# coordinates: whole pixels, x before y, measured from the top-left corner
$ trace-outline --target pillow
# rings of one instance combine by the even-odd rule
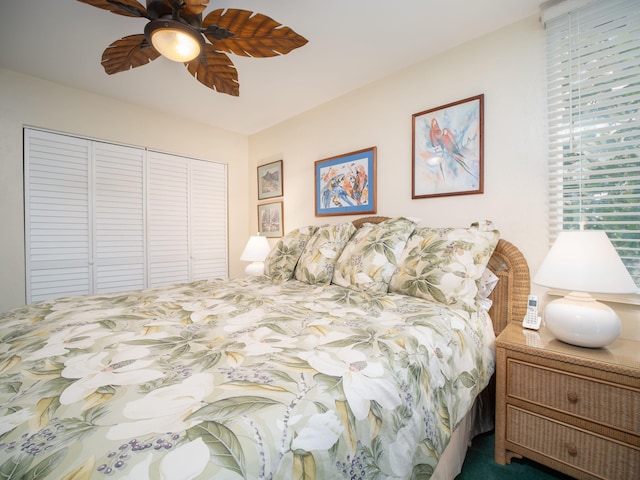
[[[285,281],[292,278],[296,265],[302,253],[307,242],[312,236],[318,227],[312,226],[307,226],[299,228],[288,233],[274,246],[267,256],[264,262],[264,275],[274,280]]]
[[[481,226],[476,223],[469,228],[419,228],[412,234],[402,255],[397,269],[390,282],[389,291],[419,297],[467,310],[475,310],[478,293],[477,282],[482,275],[499,239],[499,232],[491,227]]]
[[[329,284],[332,280],[336,261],[337,261],[345,246],[356,229],[352,222],[334,225],[323,225],[318,228],[313,236],[308,242],[299,260],[295,270],[295,279],[311,284]]]
[[[409,237],[417,225],[412,221],[402,217],[387,220],[378,224],[364,223],[353,235],[345,247],[336,264],[333,279],[334,284],[360,291],[372,293],[387,293],[388,285],[397,263]]]
[[[500,278],[494,274],[489,268],[485,268],[485,269],[478,283],[478,302],[481,307],[488,312],[490,309],[493,303],[489,296],[495,288]]]

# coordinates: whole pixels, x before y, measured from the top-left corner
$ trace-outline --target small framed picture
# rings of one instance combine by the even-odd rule
[[[258,212],[259,234],[268,237],[282,237],[284,233],[283,218],[283,202],[272,202],[274,203],[269,203],[258,205]]]
[[[484,95],[480,95],[414,114],[412,125],[413,147],[412,170],[412,199],[422,198],[483,193],[483,111]]]
[[[283,196],[283,160],[278,161],[262,165],[257,167],[258,195],[258,200],[273,198]]]
[[[315,216],[325,216],[376,213],[376,146],[361,150],[321,160],[315,161]]]

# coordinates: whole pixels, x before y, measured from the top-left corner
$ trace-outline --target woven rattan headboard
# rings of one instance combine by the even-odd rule
[[[521,322],[526,313],[527,305],[527,298],[530,292],[530,275],[527,262],[520,250],[508,241],[500,239],[488,264],[492,272],[498,276],[499,281],[489,298],[494,302],[489,312],[492,319],[496,336],[511,322]]]
[[[498,276],[499,280],[490,297],[493,303],[489,313],[492,319],[495,333],[498,334],[506,327],[509,322],[521,322],[525,315],[527,306],[527,298],[530,291],[530,275],[527,262],[520,250],[508,241],[500,239],[488,265],[492,272]],[[378,223],[389,218],[384,216],[370,216],[354,220],[353,224],[358,228],[364,223]]]

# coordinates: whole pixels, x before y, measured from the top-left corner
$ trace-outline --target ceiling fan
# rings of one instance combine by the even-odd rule
[[[172,60],[184,63],[190,74],[207,87],[219,92],[239,97],[239,86],[237,70],[226,53],[261,58],[287,54],[293,50],[306,44],[307,40],[291,29],[262,14],[239,9],[220,9],[210,12],[203,20],[202,15],[210,0],[146,0],[146,7],[136,0],[77,0],[83,3],[124,16],[145,18],[149,20],[143,33],[127,36],[112,43],[103,52],[101,64],[109,75],[144,65],[162,55]]]

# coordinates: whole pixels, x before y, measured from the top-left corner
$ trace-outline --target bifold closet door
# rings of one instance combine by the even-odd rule
[[[145,271],[144,161],[145,153],[143,149],[94,141],[42,131],[25,129],[25,225],[27,280],[27,303],[67,295],[91,293],[105,293],[143,288],[146,284]]]
[[[91,142],[83,139],[40,131],[26,129],[24,136],[25,239],[26,257],[26,291],[27,303],[68,295],[92,293],[93,275],[91,265],[91,251],[92,247],[91,230],[90,169]]]
[[[24,134],[26,284],[27,303],[69,295],[115,292],[216,277],[228,277],[227,214],[227,182],[225,165],[66,135],[26,128]]]
[[[93,167],[94,231],[93,251],[94,293],[105,293],[139,289],[146,287],[145,191],[144,185],[145,151],[142,149],[93,141]]]
[[[149,286],[228,276],[227,235],[227,190],[225,165],[156,152],[147,151],[147,186],[148,280]]]
[[[224,164],[195,160],[190,161],[190,244],[191,276],[192,280],[198,280],[210,278],[228,278],[227,233],[227,195],[226,168]]]
[[[150,151],[147,154],[147,168],[148,262],[148,283],[150,287],[173,283],[186,282],[190,279],[189,264],[189,159],[181,157]]]

